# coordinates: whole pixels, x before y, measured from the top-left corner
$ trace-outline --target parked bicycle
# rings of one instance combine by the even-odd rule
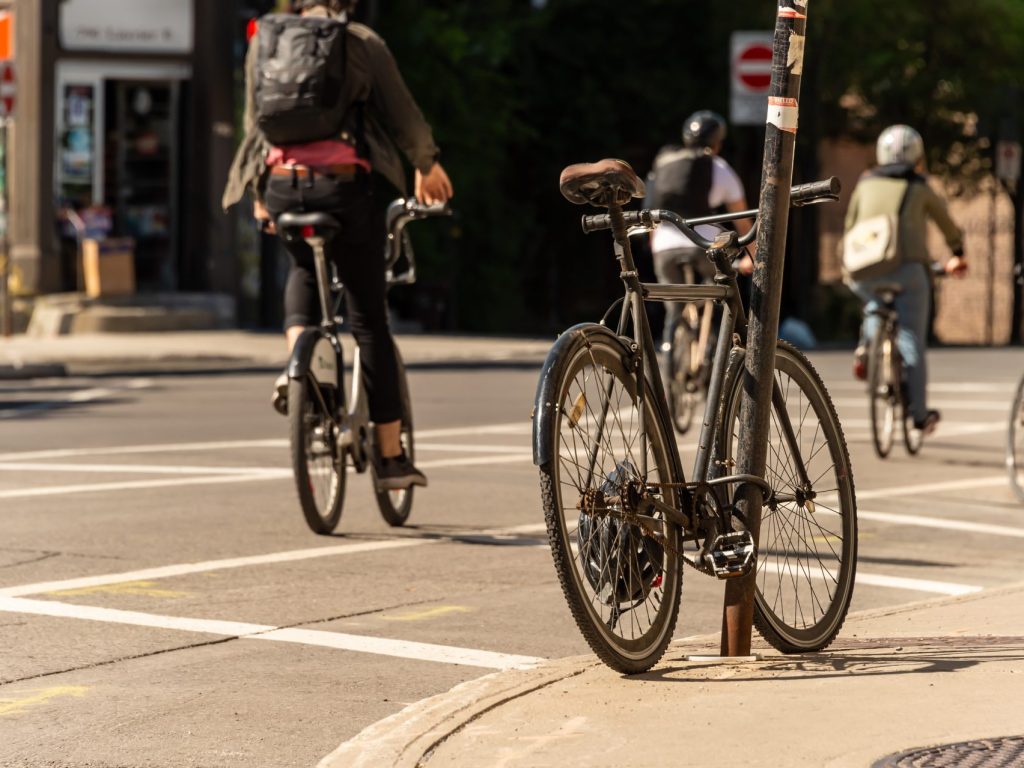
[[[865,312],[865,317],[874,316],[879,320],[873,338],[869,340],[868,357],[868,391],[871,429],[873,446],[879,458],[886,458],[892,450],[897,421],[901,424],[903,443],[909,455],[915,455],[921,450],[924,432],[915,425],[911,412],[905,365],[899,347],[900,327],[896,303],[904,288],[897,283],[879,285],[871,289],[880,299],[881,305],[876,309]],[[937,279],[945,274],[942,270],[933,268],[930,273]]]
[[[608,213],[583,217],[584,232],[611,230],[625,292],[616,329],[603,324],[583,323],[564,332],[548,354],[539,382],[534,413],[534,450],[552,554],[564,595],[583,637],[606,664],[624,673],[644,672],[659,660],[671,638],[679,609],[683,564],[720,579],[743,576],[756,567],[755,625],[766,641],[786,653],[818,650],[828,645],[840,630],[851,600],[856,565],[857,531],[853,478],[846,445],[836,412],[820,378],[800,352],[781,341],[776,352],[770,433],[754,437],[768,442],[766,476],[735,475],[747,323],[731,262],[756,235],[757,226],[745,237],[724,231],[712,243],[693,231],[694,223],[666,210],[623,211],[630,199],[643,197],[643,183],[624,161],[607,160],[567,168],[560,179],[562,194],[572,202],[608,208]],[[690,482],[685,480],[670,418],[644,301],[718,301],[722,309],[698,450]],[[668,285],[640,283],[628,238],[630,227],[650,230],[664,222],[678,227],[705,250],[717,270],[711,285]],[[763,490],[765,502],[757,540],[732,498],[740,483],[756,484]],[[793,205],[838,199],[838,179],[792,188]],[[756,217],[757,210],[712,217],[718,221]]]
[[[410,515],[414,489],[384,490],[376,475],[374,457],[376,449],[373,426],[370,421],[359,347],[354,352],[350,393],[345,392],[343,349],[338,335],[344,318],[339,314],[345,287],[328,267],[324,252],[326,243],[340,231],[341,223],[327,213],[284,213],[277,219],[277,229],[284,238],[301,238],[309,244],[313,252],[322,317],[320,326],[307,328],[296,342],[287,370],[289,379],[288,400],[289,433],[292,464],[302,511],[309,527],[319,535],[333,532],[341,518],[349,459],[358,474],[370,470],[379,511],[390,526],[402,526]],[[413,200],[399,200],[389,206],[386,219],[388,232],[385,259],[387,286],[414,284],[416,277],[415,257],[406,227],[412,220],[451,214],[444,205],[425,206]],[[401,408],[401,442],[410,461],[415,460],[412,408],[404,364],[397,349]]]

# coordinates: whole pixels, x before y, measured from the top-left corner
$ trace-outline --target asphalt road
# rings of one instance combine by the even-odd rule
[[[339,535],[317,538],[304,526],[289,471],[284,421],[269,409],[269,375],[70,379],[0,384],[0,766],[310,766],[361,729],[419,700],[490,672],[539,659],[588,653],[562,599],[544,538],[536,473],[529,454],[530,414],[537,371],[510,367],[475,370],[417,370],[411,376],[417,421],[419,462],[432,486],[418,494],[409,527],[393,531],[379,518],[366,477],[351,477]],[[1017,351],[933,351],[931,398],[946,420],[919,458],[908,458],[898,446],[884,463],[871,454],[863,386],[849,378],[849,353],[813,356],[840,410],[853,455],[860,514],[860,562],[853,611],[899,604],[1018,582],[1024,545],[1024,513],[1006,484],[1003,458],[1007,413],[1024,357]],[[718,631],[723,585],[687,570],[677,638]]]

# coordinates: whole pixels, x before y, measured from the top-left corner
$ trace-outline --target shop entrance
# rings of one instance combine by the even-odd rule
[[[116,240],[133,250],[136,289],[141,292],[176,291],[181,285],[182,192],[188,180],[182,178],[184,143],[183,95],[188,83],[182,67],[103,65],[68,62],[59,71],[56,188],[60,208],[65,211],[60,225],[65,255],[65,290],[80,290],[81,278],[77,252],[82,239]]]

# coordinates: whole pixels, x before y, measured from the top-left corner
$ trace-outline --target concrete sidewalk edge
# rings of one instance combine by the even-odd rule
[[[417,768],[432,751],[475,720],[507,703],[600,666],[600,662],[590,654],[552,660],[528,669],[497,672],[463,683],[448,691],[412,704],[391,716],[369,726],[322,760],[317,768],[369,768],[379,766],[392,766],[396,768]],[[971,594],[929,599],[883,608],[869,609],[848,614],[845,624],[846,629],[880,618],[990,599],[1024,590],[1024,581]],[[719,639],[718,633],[674,639],[672,645],[709,643]]]

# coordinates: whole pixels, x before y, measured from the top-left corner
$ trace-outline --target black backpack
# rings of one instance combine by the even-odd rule
[[[348,105],[341,102],[345,75],[347,23],[336,19],[285,14],[270,14],[261,18],[258,24],[258,57],[255,92],[255,122],[272,145],[297,145],[336,137],[340,134]]]
[[[645,206],[671,210],[688,218],[710,215],[709,197],[713,182],[713,158],[701,149],[687,149],[676,147],[666,147],[659,153],[647,182],[648,188]]]

